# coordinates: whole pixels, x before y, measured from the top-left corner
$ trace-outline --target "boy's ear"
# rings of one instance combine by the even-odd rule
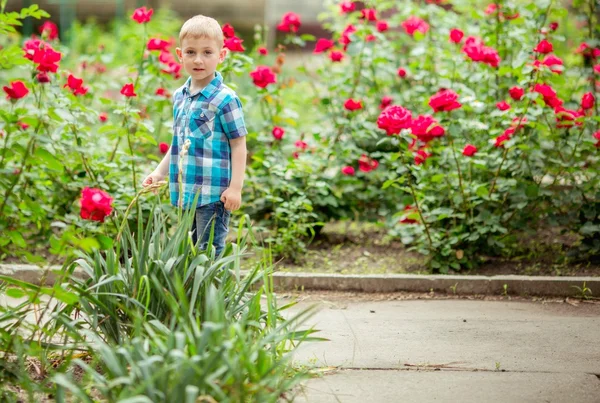
[[[220,52],[219,58],[219,62],[223,62],[227,54],[227,48],[222,48]]]
[[[182,53],[181,48],[176,48],[176,53],[179,59],[180,64],[182,61]]]

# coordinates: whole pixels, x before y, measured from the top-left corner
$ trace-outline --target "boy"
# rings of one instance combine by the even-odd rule
[[[192,232],[194,244],[200,239],[200,249],[206,250],[212,227],[214,221],[214,245],[218,257],[224,249],[231,211],[239,209],[246,165],[246,131],[241,104],[235,92],[224,84],[221,74],[216,71],[217,65],[223,61],[226,55],[222,30],[217,21],[209,17],[198,15],[185,22],[180,31],[179,39],[181,48],[176,49],[179,60],[190,77],[173,95],[173,139],[170,149],[158,166],[143,182],[144,187],[164,180],[168,171],[171,203],[176,206],[181,204],[183,208],[190,208],[197,193],[199,194]],[[189,150],[182,153],[182,148],[186,140],[190,140]],[[181,158],[182,174],[179,179],[179,166]],[[184,192],[180,193],[179,181]]]

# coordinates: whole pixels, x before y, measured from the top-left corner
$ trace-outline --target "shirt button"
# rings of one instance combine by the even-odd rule
[[[190,101],[193,99],[191,97],[187,99]]]

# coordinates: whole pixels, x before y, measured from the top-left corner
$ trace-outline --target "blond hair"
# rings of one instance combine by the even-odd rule
[[[189,36],[196,38],[206,38],[215,40],[218,46],[223,46],[224,36],[221,27],[217,21],[213,18],[201,15],[196,15],[185,22],[180,30],[179,39],[181,45],[183,39]]]

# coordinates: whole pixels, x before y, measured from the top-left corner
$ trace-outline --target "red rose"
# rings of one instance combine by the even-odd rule
[[[58,68],[58,63],[61,59],[62,55],[61,53],[57,52],[48,45],[44,44],[40,46],[44,46],[34,50],[34,52],[31,60],[38,65],[37,70],[41,72],[56,72]]]
[[[168,64],[167,68],[162,70],[161,71],[165,73],[170,74],[176,79],[179,79],[181,76],[180,71],[182,67],[182,65],[178,63],[174,62]]]
[[[556,73],[561,74],[563,69],[555,67],[556,66],[561,66],[563,65],[563,61],[561,59],[554,55],[548,55],[543,59],[544,60],[540,63],[546,66],[554,73]],[[537,59],[536,62],[538,62]]]
[[[72,92],[75,95],[84,95],[88,92],[88,88],[83,86],[83,79],[77,78],[71,74],[68,77],[67,83],[63,86],[64,88],[68,87]]]
[[[365,37],[365,41],[367,42],[371,42],[376,40],[376,39],[375,35],[371,34],[369,34]]]
[[[344,30],[341,35],[339,42],[345,47],[350,43],[351,43],[350,35],[357,31],[356,27],[355,27],[351,24],[349,24]]]
[[[42,36],[43,37],[51,41],[52,40],[56,39],[58,36],[58,27],[54,23],[50,21],[46,21],[39,27],[39,31]]]
[[[259,54],[264,56],[268,55],[268,51],[267,48],[263,47],[259,47],[257,50]]]
[[[559,106],[554,109],[557,124],[557,128],[573,127],[571,126],[575,125],[580,126],[582,123],[579,118],[583,116],[583,114],[577,111],[567,109],[561,106]]]
[[[407,73],[405,69],[403,68],[399,68],[397,71],[398,76],[402,78],[406,77]]]
[[[429,24],[423,20],[415,16],[411,16],[401,24],[407,34],[413,36],[415,31],[420,31],[423,35],[427,33],[429,29]]]
[[[272,133],[273,137],[277,140],[281,140],[283,137],[285,133],[284,129],[280,127],[276,126],[275,126],[272,131]]]
[[[30,126],[26,123],[19,121],[18,120],[17,125],[23,130],[27,130],[29,127]]]
[[[255,85],[260,88],[264,88],[270,84],[276,83],[276,76],[269,66],[258,66],[254,71],[250,72],[250,76],[251,76]]]
[[[233,26],[228,23],[227,23],[222,26],[222,31],[225,38],[231,38],[235,36],[235,31],[233,27]]]
[[[278,30],[284,32],[297,32],[301,25],[300,18],[298,14],[291,12],[287,12],[282,18],[281,23],[277,27]]]
[[[147,48],[150,52],[155,50],[168,52],[168,50],[171,44],[169,41],[166,41],[161,39],[155,38],[150,38],[147,44]]]
[[[134,84],[132,83],[127,83],[129,84],[125,84],[120,91],[121,94],[127,97],[134,97],[138,95],[135,93]]]
[[[16,100],[24,97],[30,92],[22,81],[14,81],[10,83],[10,87],[3,86],[3,90],[7,93],[7,99]]]
[[[432,154],[428,153],[423,149],[420,149],[415,153],[414,160],[415,165],[420,165],[424,163]]]
[[[170,96],[169,92],[164,88],[161,87],[156,90],[155,95],[160,96],[167,98],[171,97]]]
[[[445,133],[445,129],[441,126],[438,123],[432,116],[428,115],[419,115],[416,119],[412,120],[411,129],[412,134],[416,136],[419,140],[426,143],[429,142],[435,138],[443,136]]]
[[[159,151],[161,154],[165,154],[167,153],[169,149],[169,145],[166,143],[162,142],[160,143],[159,144]]]
[[[462,30],[458,29],[452,29],[449,36],[450,42],[456,43],[460,43],[461,42],[463,37],[464,37],[464,33]]]
[[[139,24],[146,23],[150,21],[153,13],[153,9],[146,9],[146,7],[142,7],[137,9],[136,9],[132,15],[131,18]]]
[[[388,30],[389,28],[389,24],[384,20],[378,20],[376,24],[376,28],[378,32],[384,32]]]
[[[498,6],[496,4],[492,3],[491,5],[490,3],[484,12],[488,15],[493,14],[498,8]]]
[[[343,1],[340,5],[340,10],[342,14],[352,12],[355,10],[356,6],[354,2],[350,1]]]
[[[377,121],[378,127],[386,131],[387,135],[398,134],[403,129],[408,129],[411,127],[412,119],[412,113],[402,106],[392,105],[384,109],[380,114]]]
[[[545,98],[553,98],[557,95],[553,88],[549,85],[545,84],[536,84],[534,87],[533,92],[537,92],[543,96]]]
[[[38,39],[30,39],[26,41],[25,41],[23,46],[24,56],[26,58],[32,61],[33,61],[34,56],[36,51],[49,45],[42,41]]]
[[[331,51],[329,54],[329,58],[330,58],[332,62],[340,62],[342,61],[344,57],[344,53],[340,51]]]
[[[582,109],[586,110],[591,109],[594,107],[595,99],[594,95],[590,92],[584,94],[582,98],[581,105]]]
[[[476,147],[474,145],[468,144],[464,147],[462,154],[470,157],[472,156],[478,151]]]
[[[510,109],[511,108],[509,104],[505,101],[501,101],[496,104],[496,107],[501,111],[505,111]]]
[[[557,97],[552,98],[544,99],[544,100],[547,104],[549,106],[552,108],[556,108],[562,106],[564,101]]]
[[[295,143],[295,147],[301,149],[303,151],[307,149],[308,145],[307,143],[301,140],[297,140]]]
[[[500,61],[500,57],[496,50],[490,47],[484,45],[481,39],[474,37],[469,37],[465,40],[465,44],[463,47],[462,52],[466,54],[471,60],[475,62],[479,62],[487,64],[493,67],[498,67]]]
[[[334,41],[327,39],[323,38],[319,38],[315,45],[315,48],[313,52],[315,54],[321,53],[330,49],[334,46]]]
[[[429,105],[433,108],[434,112],[447,111],[451,111],[455,109],[461,108],[462,105],[457,101],[458,95],[452,90],[443,89],[431,97],[429,101]]]
[[[96,221],[103,222],[106,216],[110,215],[112,211],[112,206],[113,199],[105,192],[99,189],[86,187],[82,190],[80,202],[81,210],[80,214],[81,218]]]
[[[537,53],[547,54],[552,52],[553,50],[553,46],[550,42],[545,39],[541,41],[540,41],[537,46],[532,50]]]
[[[50,82],[50,78],[46,72],[41,72],[36,75],[36,78],[39,83],[46,83]]]
[[[593,135],[593,137],[597,140],[599,141],[595,144],[595,147],[600,147],[600,130],[596,132]]]
[[[414,206],[410,205],[406,205],[404,209],[405,215],[399,221],[399,223],[406,224],[413,224],[418,222],[416,219],[408,218],[411,215],[417,212],[416,208]]]
[[[556,31],[559,25],[558,22],[551,22],[549,25],[550,30],[555,31]]]
[[[362,154],[358,161],[359,169],[360,171],[365,172],[369,172],[374,170],[378,168],[379,162],[376,160],[369,158],[366,154]]]
[[[226,48],[233,52],[242,52],[246,51],[242,44],[243,40],[235,36],[230,38],[225,39],[224,44],[225,48]]]
[[[353,176],[355,175],[355,171],[354,167],[350,166],[344,166],[341,171],[344,175],[349,176]]]
[[[521,100],[524,94],[524,89],[517,86],[513,86],[515,87],[510,88],[509,93],[512,99],[517,101]]]
[[[370,9],[366,8],[362,10],[361,11],[361,18],[365,19],[369,21],[376,21],[377,19],[376,14],[376,10],[374,9]]]
[[[99,120],[102,122],[106,122],[108,118],[108,116],[106,112],[101,112],[99,115]]]
[[[381,98],[380,109],[384,109],[388,106],[393,102],[393,99],[389,96],[385,96]]]
[[[545,103],[553,108],[555,108],[562,105],[563,101],[558,98],[556,93],[553,88],[549,85],[545,84],[535,84],[533,91],[541,94]]]
[[[172,53],[169,52],[168,49],[163,49],[159,55],[159,61],[164,64],[168,65],[172,63],[177,62],[176,61]]]
[[[345,109],[350,110],[348,111],[353,111],[362,109],[363,105],[362,106],[362,101],[359,100],[349,99],[345,101],[344,105]]]
[[[498,148],[501,147],[503,147],[504,143],[510,139],[510,135],[505,132],[505,133],[497,137],[496,137],[494,146]]]

